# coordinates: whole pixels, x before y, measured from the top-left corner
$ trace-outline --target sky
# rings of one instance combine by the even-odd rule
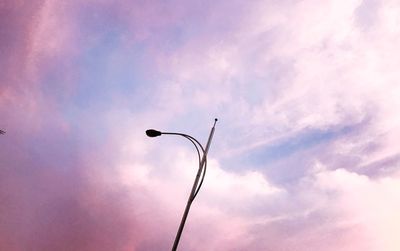
[[[0,251],[157,251],[171,248],[197,169],[197,157],[193,146],[183,137],[169,136],[148,139],[144,132],[149,128],[190,134],[205,145],[215,117],[219,119],[208,157],[207,174],[201,190],[193,204],[179,245],[179,250],[266,251],[400,251],[400,195],[400,83],[400,49],[400,2],[396,0],[281,0],[226,1],[142,0],[0,0],[0,128],[7,133],[0,136]]]

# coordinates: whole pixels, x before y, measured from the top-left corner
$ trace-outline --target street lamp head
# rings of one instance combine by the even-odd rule
[[[150,130],[146,130],[146,135],[149,137],[156,137],[161,135],[162,133],[159,131],[152,129],[148,129]]]

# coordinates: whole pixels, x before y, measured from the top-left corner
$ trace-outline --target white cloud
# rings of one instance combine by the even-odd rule
[[[354,225],[357,230],[365,233],[365,237],[363,241],[370,245],[368,250],[383,250],[394,251],[400,249],[400,242],[397,237],[397,234],[400,230],[400,217],[397,216],[400,209],[400,200],[397,192],[400,188],[400,176],[398,175],[391,177],[382,178],[373,180],[365,176],[350,172],[343,169],[338,169],[334,171],[328,171],[322,172],[316,175],[316,185],[323,192],[335,193],[335,199],[330,201],[331,206],[336,214],[340,214],[343,221]]]
[[[254,5],[249,13],[241,13],[243,22],[226,34],[221,34],[220,43],[212,44],[207,38],[200,35],[186,44],[162,65],[171,78],[171,88],[160,91],[161,97],[167,97],[166,101],[179,116],[185,116],[185,111],[197,110],[199,118],[217,112],[222,113],[226,128],[218,132],[220,143],[217,156],[234,158],[257,147],[295,136],[304,129],[311,128],[321,130],[362,124],[360,131],[346,136],[325,148],[323,154],[338,158],[355,156],[361,160],[356,165],[364,165],[397,153],[400,92],[397,81],[400,77],[396,68],[400,57],[396,46],[399,34],[394,25],[397,9],[387,3],[379,7],[377,17],[372,28],[367,30],[356,22],[356,10],[363,1],[356,0],[346,2],[330,1],[326,2],[310,1],[278,5],[267,1],[265,5]],[[304,224],[304,229],[294,230],[286,248],[299,242],[300,250],[327,250],[312,227],[321,220],[326,220],[316,229],[333,238],[336,232],[343,230],[340,241],[331,250],[396,250],[399,244],[392,233],[398,232],[395,213],[400,208],[397,199],[389,192],[398,190],[398,179],[394,177],[375,180],[369,177],[348,171],[334,163],[319,163],[319,168],[307,167],[306,177],[288,189],[300,188],[298,193],[274,186],[260,172],[247,170],[248,166],[243,166],[240,172],[228,172],[229,167],[220,167],[220,161],[214,160],[210,164],[203,190],[195,204],[197,209],[193,209],[193,217],[196,222],[206,222],[209,229],[202,229],[197,231],[223,232],[228,237],[224,241],[236,238],[249,238],[246,243],[261,239],[269,227],[295,229],[296,224]],[[174,153],[178,160],[161,156],[158,163],[162,166],[170,165],[167,172],[158,175],[153,164],[137,164],[123,161],[124,178],[145,186],[150,183],[156,198],[174,214],[180,215],[183,203],[169,203],[167,198],[185,202],[188,190],[182,191],[184,187],[190,187],[195,173],[186,167],[197,165],[186,151],[180,150]],[[265,212],[258,216],[248,213],[259,208],[258,201],[265,201]],[[277,201],[282,214],[272,214],[269,210],[275,206],[271,201]],[[288,236],[277,231],[274,245]],[[250,233],[261,224],[264,230],[250,238]],[[377,149],[364,150],[374,144]],[[215,239],[211,249],[219,245]],[[198,121],[187,121],[187,126]],[[167,125],[171,118],[163,121]],[[242,90],[250,90],[248,95]],[[280,67],[271,69],[279,63]]]

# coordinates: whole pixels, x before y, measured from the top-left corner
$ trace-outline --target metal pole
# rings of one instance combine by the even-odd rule
[[[191,203],[192,205],[194,195],[202,172],[205,161],[206,161],[207,155],[211,142],[215,129],[215,125],[217,121],[217,119],[215,119],[215,121],[210,133],[204,153],[200,164],[199,167],[192,189],[187,202],[183,216],[174,242],[172,249],[172,251],[176,251],[178,246],[181,235],[188,215],[190,209]]]

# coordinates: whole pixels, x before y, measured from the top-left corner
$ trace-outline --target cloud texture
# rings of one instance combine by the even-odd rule
[[[7,131],[0,139],[0,249],[9,251],[92,250],[144,251],[167,250],[171,247],[195,172],[196,156],[185,140],[173,137],[145,138],[144,131],[149,128],[189,133],[204,143],[214,117],[220,118],[209,156],[209,167],[204,185],[192,207],[180,244],[180,250],[287,250],[396,251],[400,249],[399,226],[400,152],[398,146],[400,138],[400,91],[398,67],[400,58],[400,3],[391,0],[305,1],[156,1],[99,0],[62,2],[54,0],[14,1],[2,0],[0,4],[0,128]]]

